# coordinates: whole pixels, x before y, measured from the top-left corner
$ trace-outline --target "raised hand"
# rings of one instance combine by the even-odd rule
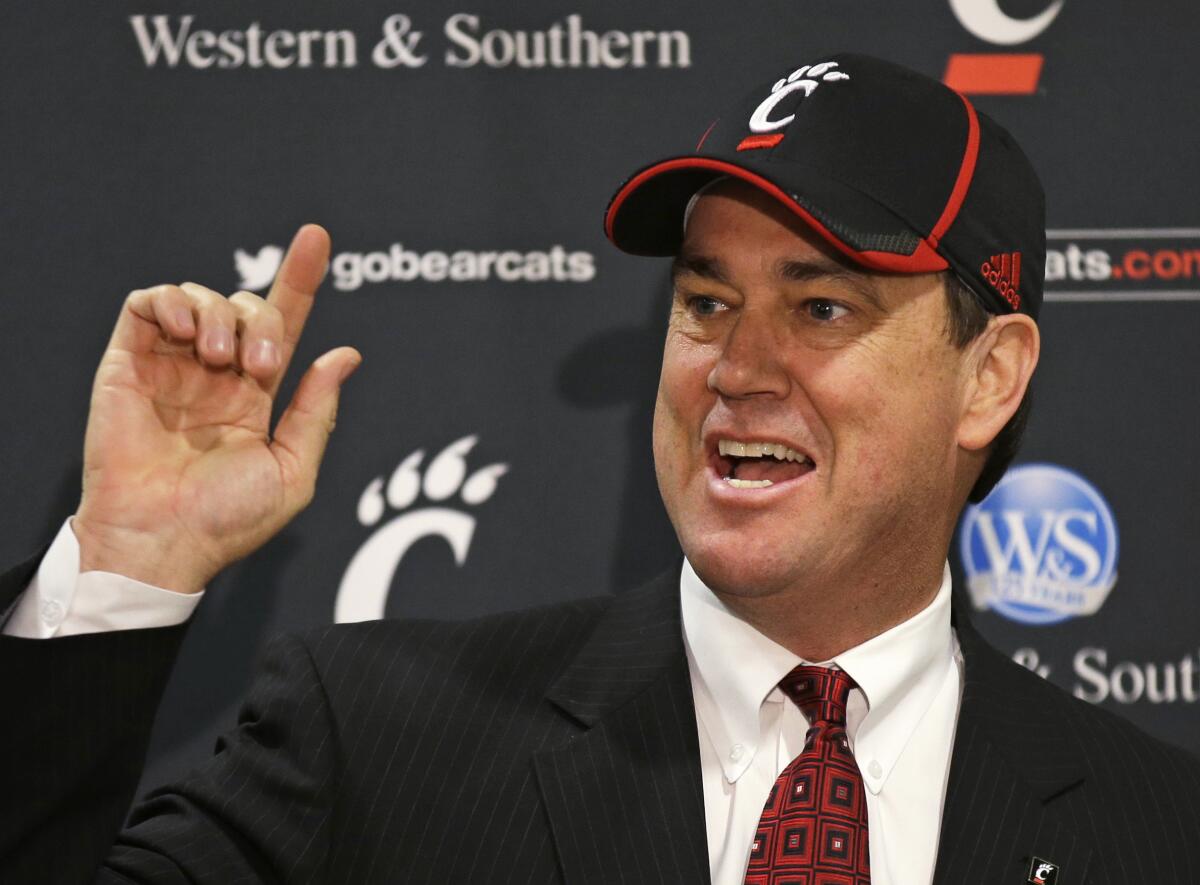
[[[226,298],[198,284],[164,285],[132,292],[126,300],[95,378],[85,443],[82,499],[72,526],[80,542],[81,570],[107,570],[178,592],[198,592],[221,568],[259,548],[311,500],[321,458],[334,423],[341,384],[362,361],[356,350],[345,346],[325,353],[306,371],[272,435],[270,425],[273,401],[296,347],[329,258],[329,237],[322,228],[309,224],[297,232],[266,300],[246,291]]]

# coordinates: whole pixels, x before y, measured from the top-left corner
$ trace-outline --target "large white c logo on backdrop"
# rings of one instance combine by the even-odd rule
[[[417,542],[434,536],[447,542],[459,567],[465,563],[476,527],[476,517],[467,509],[491,499],[500,478],[508,471],[508,464],[495,463],[469,473],[465,459],[478,440],[473,434],[447,445],[421,473],[425,450],[417,449],[402,460],[389,477],[377,477],[368,484],[358,501],[357,514],[359,524],[376,529],[355,553],[339,585],[335,601],[335,622],[342,623],[384,618],[393,579],[402,559]],[[422,496],[438,505],[409,509]],[[385,521],[389,509],[399,515]],[[462,504],[448,501],[457,494]]]
[[[1048,27],[1061,10],[1064,0],[1057,0],[1041,13],[1029,19],[1014,19],[999,9],[998,0],[949,0],[952,10],[964,28],[978,38],[998,45],[1014,45],[1033,39]]]

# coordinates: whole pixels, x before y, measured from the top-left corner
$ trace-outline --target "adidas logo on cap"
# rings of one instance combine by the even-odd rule
[[[1021,261],[1021,252],[996,254],[982,264],[981,273],[984,278],[1011,306],[1014,311],[1020,309],[1021,297],[1019,292]]]

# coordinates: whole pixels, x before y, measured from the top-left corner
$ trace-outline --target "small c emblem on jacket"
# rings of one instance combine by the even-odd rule
[[[1056,885],[1060,868],[1055,864],[1034,856],[1031,861],[1027,882],[1031,885]]]

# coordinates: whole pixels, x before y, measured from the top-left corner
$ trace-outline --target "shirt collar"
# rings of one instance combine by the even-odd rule
[[[732,613],[702,581],[685,558],[681,574],[681,613],[685,643],[694,677],[697,712],[715,748],[727,780],[735,782],[752,762],[760,740],[760,707],[782,678],[801,661],[799,657],[771,640]]]
[[[734,783],[751,764],[760,742],[760,709],[784,675],[803,660],[735,616],[703,582],[685,559],[681,575],[681,611],[684,637],[695,688],[697,712],[714,745],[727,780]],[[940,588],[930,604],[908,620],[822,664],[840,667],[855,680],[865,699],[866,712],[858,722],[848,715],[848,728],[858,757],[876,760],[882,768],[874,786],[881,788],[954,663],[954,642],[950,619],[951,576],[947,563]]]

